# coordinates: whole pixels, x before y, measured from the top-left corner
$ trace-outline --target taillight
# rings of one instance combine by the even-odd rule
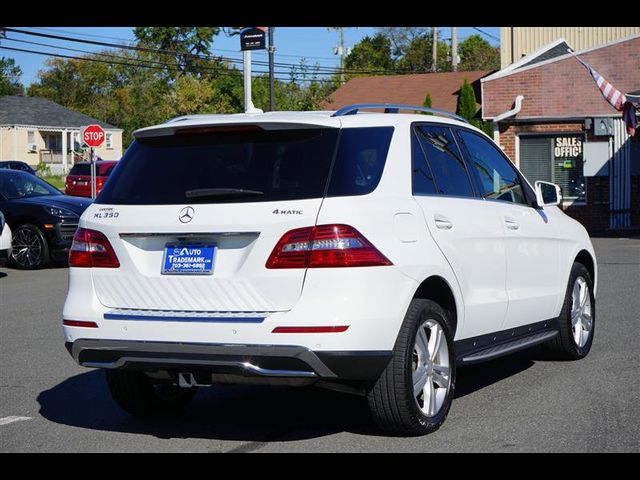
[[[116,255],[110,243],[104,234],[98,231],[82,228],[78,228],[74,236],[69,255],[69,267],[82,267],[89,268],[93,267],[108,268],[118,268],[120,265]]]
[[[341,267],[383,266],[393,264],[359,232],[351,226],[340,224],[331,224],[296,229],[285,233],[276,245],[266,264],[266,268],[272,269],[285,268],[318,268]]]

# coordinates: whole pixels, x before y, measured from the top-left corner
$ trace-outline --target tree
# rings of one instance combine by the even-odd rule
[[[376,29],[377,33],[389,39],[392,47],[392,55],[394,59],[397,59],[405,54],[406,49],[411,45],[416,38],[423,37],[429,34],[430,30],[430,27],[381,27]]]
[[[463,71],[484,70],[496,70],[500,69],[500,55],[499,48],[493,47],[484,39],[479,35],[472,35],[459,44],[459,53],[461,60],[459,66],[459,70]]]
[[[415,38],[405,50],[403,56],[397,61],[397,68],[405,73],[423,73],[430,72],[433,63],[432,38],[432,33],[430,32]],[[437,72],[451,71],[452,68],[450,63],[447,59],[448,51],[448,47],[444,41],[438,41],[437,52]]]
[[[20,67],[16,65],[14,59],[10,58],[0,57],[0,95],[15,95],[23,92],[23,87],[19,80],[22,73]]]
[[[243,111],[243,74],[237,68],[220,63],[216,71],[206,71],[201,74],[175,70],[172,77],[167,76],[165,69],[147,68],[142,65],[158,65],[147,63],[161,61],[163,53],[142,51],[126,52],[103,51],[80,59],[53,59],[48,61],[45,68],[38,73],[38,80],[29,87],[27,94],[47,98],[69,108],[114,125],[123,129],[123,143],[125,147],[132,141],[132,132],[141,127],[162,123],[175,116],[202,113],[237,113]],[[317,66],[311,67],[303,62],[292,71],[290,82],[277,80],[275,84],[276,104],[280,110],[302,110],[317,109],[321,102],[339,85],[335,78],[328,82],[318,82]],[[266,110],[268,104],[268,76],[260,76],[253,79],[253,93],[255,105]],[[105,63],[106,55],[118,55],[126,65]]]
[[[476,114],[478,110],[476,102],[475,93],[473,89],[466,78],[465,79],[459,91],[457,102],[456,113],[467,120],[471,120]]]
[[[178,65],[167,70],[171,76],[175,77],[179,73],[190,73],[198,75],[202,74],[205,69],[215,67],[219,63],[214,58],[212,63],[212,59],[203,58],[211,55],[211,48],[213,44],[213,39],[220,31],[220,27],[135,27],[134,32],[140,46],[165,51],[161,56],[165,61],[169,61]]]
[[[476,116],[478,109],[474,90],[467,80],[466,78],[459,92],[457,103],[456,113],[469,121],[474,126],[478,128],[493,138],[493,127],[491,122],[482,120]]]
[[[389,39],[381,34],[378,34],[373,37],[366,36],[355,45],[345,60],[345,70],[363,70],[363,75],[353,74],[348,75],[348,77],[382,74],[393,70],[394,66],[394,62],[391,56],[391,43]],[[379,73],[366,73],[371,71]]]

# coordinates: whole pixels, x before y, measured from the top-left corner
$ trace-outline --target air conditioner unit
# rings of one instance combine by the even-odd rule
[[[28,144],[28,151],[31,152],[37,152],[37,145],[35,144]]]

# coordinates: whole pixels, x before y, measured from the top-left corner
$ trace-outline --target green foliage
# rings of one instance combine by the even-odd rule
[[[412,42],[406,49],[403,56],[397,61],[397,68],[403,72],[408,73],[414,72],[417,73],[425,73],[431,71],[433,60],[433,44],[431,31],[423,36],[415,38]],[[448,45],[443,41],[438,41],[437,52],[437,71],[442,72],[451,71],[452,68],[450,63],[447,59],[448,51]]]
[[[465,71],[482,70],[496,70],[500,69],[500,52],[498,47],[493,47],[484,39],[478,34],[469,37],[459,44],[459,53],[461,61],[459,65],[459,70]]]
[[[51,169],[49,165],[43,162],[39,162],[37,166],[36,167],[36,172],[38,176],[43,177],[50,177],[51,175]]]
[[[427,93],[427,94],[423,102],[423,106],[426,107],[431,108],[432,106],[432,99],[430,93]]]
[[[22,72],[19,66],[15,65],[15,60],[11,58],[0,57],[0,95],[12,95],[21,94],[23,91],[23,87],[19,80]]]
[[[180,73],[191,73],[195,75],[200,75],[207,71],[206,69],[219,67],[214,59],[212,66],[212,60],[200,57],[210,56],[213,39],[220,31],[220,27],[135,27],[134,33],[139,42],[140,46],[149,48],[162,50],[166,52],[160,55],[161,61],[178,65],[166,68],[166,73],[173,79]]]
[[[429,27],[382,27],[375,29],[379,34],[389,39],[392,47],[392,53],[394,60],[396,60],[404,55],[407,49],[413,42],[417,38],[426,36],[431,34]]]
[[[360,70],[364,72],[363,74],[353,74],[347,75],[347,79],[356,76],[368,76],[377,73],[368,73],[373,71],[380,74],[394,69],[394,62],[391,55],[391,43],[389,39],[381,34],[378,34],[373,37],[366,36],[352,48],[350,53],[345,60],[345,66],[346,70]]]
[[[37,81],[28,88],[28,95],[47,98],[67,107],[111,124],[123,129],[123,147],[127,147],[132,140],[132,132],[139,128],[164,122],[173,117],[187,114],[210,113],[238,113],[243,111],[243,81],[242,72],[234,67],[225,65],[215,60],[208,61],[206,68],[199,73],[177,69],[167,74],[167,68],[157,69],[94,62],[72,59],[52,59],[47,62],[46,68],[39,72]],[[317,67],[310,67],[304,62],[292,70],[292,81],[275,81],[275,100],[277,110],[297,110],[316,109],[338,85],[337,81],[317,82]],[[253,78],[254,102],[257,107],[267,110],[269,103],[268,76],[261,76]],[[150,52],[105,52],[99,53],[125,56],[128,64],[140,64],[147,62],[167,61],[162,54]],[[104,60],[105,56],[96,55],[86,57]]]
[[[493,138],[493,125],[491,121],[483,121],[479,119],[472,119],[470,122],[472,125],[478,128],[488,135],[489,137]]]
[[[476,114],[478,110],[474,90],[465,78],[464,82],[460,90],[458,95],[456,113],[466,119],[471,120]]]

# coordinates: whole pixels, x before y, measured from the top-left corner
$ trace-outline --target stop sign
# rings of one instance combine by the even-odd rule
[[[85,144],[90,147],[97,147],[101,146],[105,139],[105,133],[102,127],[98,125],[90,125],[85,127],[82,131],[82,139]]]

